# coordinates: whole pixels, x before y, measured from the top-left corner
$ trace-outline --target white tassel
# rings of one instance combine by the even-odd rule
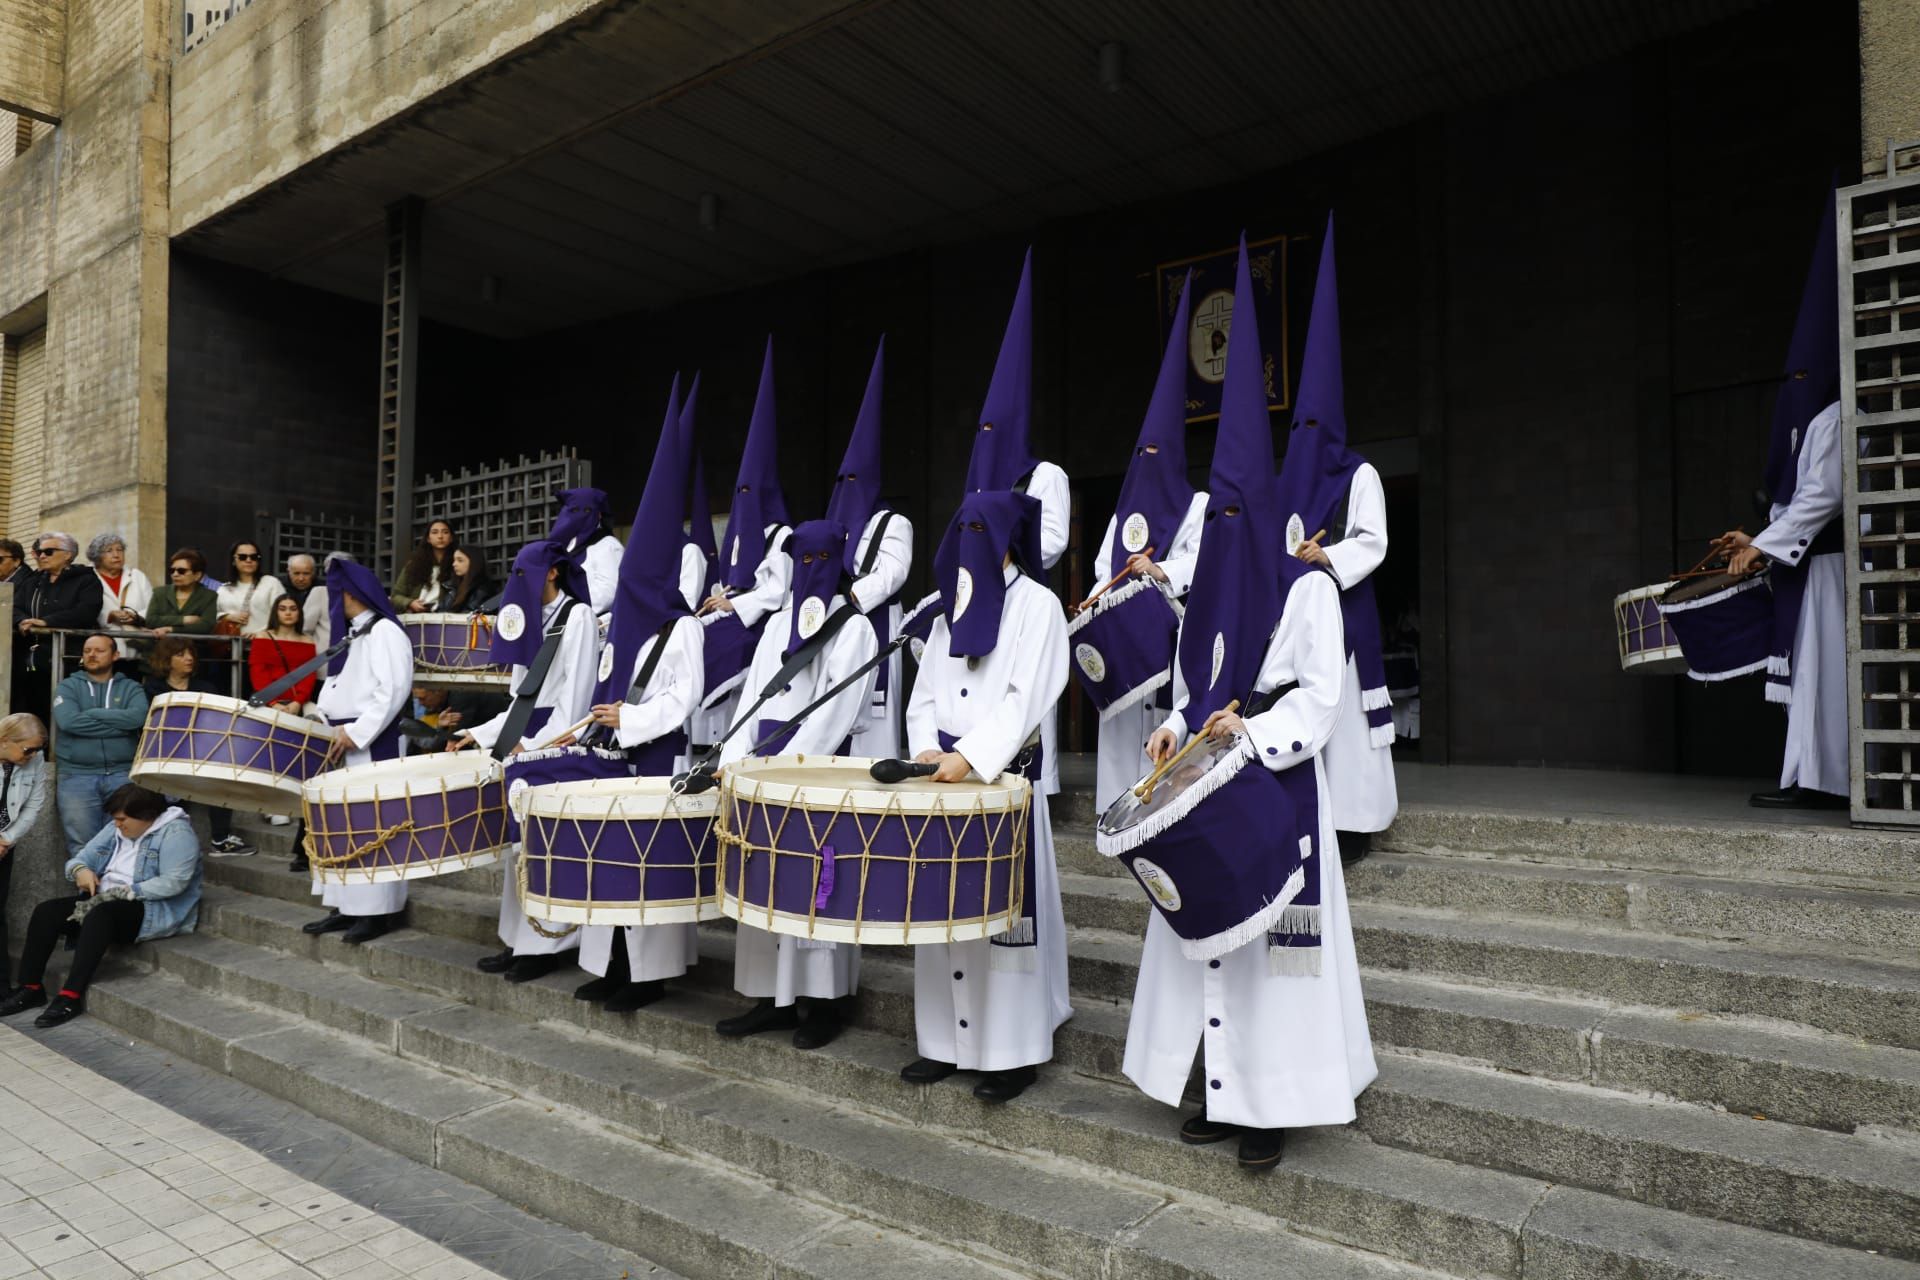
[[[1270,977],[1319,977],[1322,971],[1320,947],[1270,947],[1268,951]]]
[[[1689,669],[1688,676],[1695,681],[1706,683],[1721,682],[1762,671],[1767,665],[1767,660],[1761,660],[1727,671],[1715,673],[1702,673]]]
[[[1372,711],[1389,708],[1393,705],[1390,691],[1383,686],[1363,691],[1361,701],[1362,711]]]
[[[1392,722],[1377,726],[1369,726],[1369,743],[1372,748],[1381,749],[1389,749],[1396,739],[1396,731]]]
[[[1203,961],[1218,958],[1238,949],[1271,932],[1285,915],[1304,886],[1305,869],[1297,866],[1281,890],[1280,894],[1252,917],[1228,930],[1200,939],[1180,941],[1183,956],[1190,960]]]
[[[1034,919],[1030,917],[1020,917],[1007,932],[992,936],[989,940],[991,944],[1005,946],[1032,946],[1035,942],[1035,932]]]
[[[1792,671],[1791,656],[1770,656],[1767,661],[1766,669],[1769,676],[1787,679],[1791,677]]]
[[[1270,928],[1270,932],[1319,936],[1321,932],[1322,907],[1314,905],[1290,905]]]
[[[1764,692],[1765,700],[1770,703],[1784,705],[1790,703],[1791,693],[1791,688],[1790,684],[1769,679],[1766,683]]]
[[[1119,697],[1100,712],[1102,722],[1122,711],[1132,707],[1171,683],[1171,669],[1160,673]]]
[[[1232,780],[1255,754],[1251,740],[1242,734],[1233,750],[1224,756],[1166,807],[1134,827],[1122,832],[1096,831],[1096,848],[1105,856],[1114,856],[1133,851],[1164,832],[1191,813],[1199,803]]]

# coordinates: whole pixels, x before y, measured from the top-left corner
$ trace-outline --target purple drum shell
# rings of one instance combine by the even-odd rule
[[[1017,813],[986,814],[964,822],[941,812],[884,814],[820,811],[788,814],[787,806],[729,796],[730,821],[753,849],[727,843],[721,853],[721,911],[737,920],[774,932],[825,940],[880,945],[971,940],[1006,931],[1021,912],[1019,862],[1027,856],[1024,819]],[[835,851],[834,885],[822,904],[817,900],[823,849]],[[1022,848],[1015,853],[1016,831]]]
[[[443,672],[506,676],[509,670],[492,662],[490,654],[491,628],[483,624],[479,629],[477,647],[469,647],[476,634],[469,615],[435,614],[402,615],[402,624],[413,645],[416,667]]]
[[[490,865],[508,845],[505,781],[497,774],[471,785],[420,785],[438,781],[432,778],[410,778],[405,769],[395,768],[389,786],[371,780],[338,797],[308,800],[304,810],[316,879],[328,883],[381,883],[422,878]],[[324,860],[341,857],[384,838],[384,842],[360,859],[334,868],[321,865]],[[369,773],[381,766],[360,766]]]
[[[303,721],[296,727],[284,713],[249,707],[242,701],[221,695],[185,693],[163,695],[151,704],[129,777],[134,781],[169,796],[252,812],[292,815],[299,812],[301,784],[322,771],[331,734],[324,726]]]
[[[1622,594],[1614,599],[1614,613],[1620,660],[1623,670],[1641,674],[1677,674],[1686,671],[1686,663],[1679,650],[1679,642],[1660,610],[1661,593],[1657,590],[1643,589]]]
[[[632,777],[632,767],[621,751],[571,745],[522,752],[508,757],[504,763],[509,812],[508,831],[510,841],[518,842],[523,838],[519,817],[528,789],[561,783]],[[538,892],[546,893],[543,881]],[[529,878],[529,891],[533,891],[533,881]]]
[[[712,707],[729,694],[744,678],[750,665],[764,622],[751,628],[746,627],[733,612],[722,611],[703,619],[703,646],[704,692],[702,706]]]
[[[553,922],[633,926],[693,922],[719,916],[715,895],[717,841],[712,831],[718,796],[690,797],[682,801],[692,814],[667,813],[665,791],[549,788],[537,793],[524,822],[523,851],[527,885],[522,908],[533,918]]]
[[[1773,617],[1773,594],[1764,574],[1742,580],[1710,594],[1676,604],[1661,601],[1660,611],[1686,658],[1688,673],[1695,680],[1706,682],[1721,681],[1765,670],[1772,641]]]
[[[1093,607],[1080,613],[1069,626],[1068,636],[1074,671],[1083,690],[1103,715],[1130,707],[1170,682],[1179,626],[1179,613],[1151,579],[1136,579],[1101,598]]]

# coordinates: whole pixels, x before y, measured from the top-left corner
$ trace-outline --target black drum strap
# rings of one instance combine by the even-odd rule
[[[504,760],[519,742],[532,716],[538,696],[559,649],[571,612],[580,602],[570,597],[561,610],[552,629],[547,632],[533,663],[529,667],[511,706],[500,734],[495,743],[492,753],[496,759]]]

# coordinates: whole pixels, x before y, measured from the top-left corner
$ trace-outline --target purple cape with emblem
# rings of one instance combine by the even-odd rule
[[[1040,503],[1034,497],[1005,490],[967,494],[963,499],[938,548],[934,562],[935,579],[949,627],[949,654],[974,658],[991,652],[997,644],[1007,583],[1003,572],[1003,560],[1010,550],[1017,566],[1030,575],[1042,574],[1039,543]]]
[[[348,621],[345,611],[345,595],[350,593],[381,616],[398,622],[398,617],[387,591],[369,568],[345,556],[330,558],[325,571],[330,620],[330,636],[336,642],[348,635]],[[332,658],[328,665],[328,675],[338,675],[344,668],[348,654],[344,650]]]
[[[786,551],[793,561],[790,596],[791,612],[788,640],[782,655],[790,658],[826,619],[832,599],[841,592],[846,579],[845,550],[851,536],[846,526],[834,519],[822,519],[803,523],[795,527],[786,544]]]
[[[589,600],[586,577],[579,561],[566,555],[562,545],[549,539],[538,539],[526,545],[516,557],[508,576],[489,654],[494,664],[531,666],[543,642],[543,590],[548,569],[558,564],[562,571],[557,585],[564,593],[582,602]],[[507,631],[517,630],[510,640]]]

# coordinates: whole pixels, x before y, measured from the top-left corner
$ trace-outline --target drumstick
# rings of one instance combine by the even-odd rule
[[[702,604],[693,616],[697,618],[707,613],[712,606],[712,601],[708,600]],[[734,589],[728,589],[722,593],[725,598],[731,599],[738,592]]]
[[[1154,790],[1162,778],[1168,773],[1204,738],[1209,735],[1202,733],[1193,736],[1185,747],[1168,760],[1156,768],[1148,778],[1134,788],[1134,795],[1143,801],[1150,801]],[[1229,712],[1237,711],[1240,704],[1235,698],[1223,710]]]
[[[1108,591],[1118,584],[1129,574],[1130,570],[1123,567],[1120,572],[1116,574],[1085,600],[1076,606],[1075,613],[1089,607]],[[1140,554],[1151,556],[1156,548],[1148,545]]]
[[[553,745],[561,739],[576,735],[595,723],[594,716],[591,714],[556,735],[542,742],[532,750],[544,749]]]

